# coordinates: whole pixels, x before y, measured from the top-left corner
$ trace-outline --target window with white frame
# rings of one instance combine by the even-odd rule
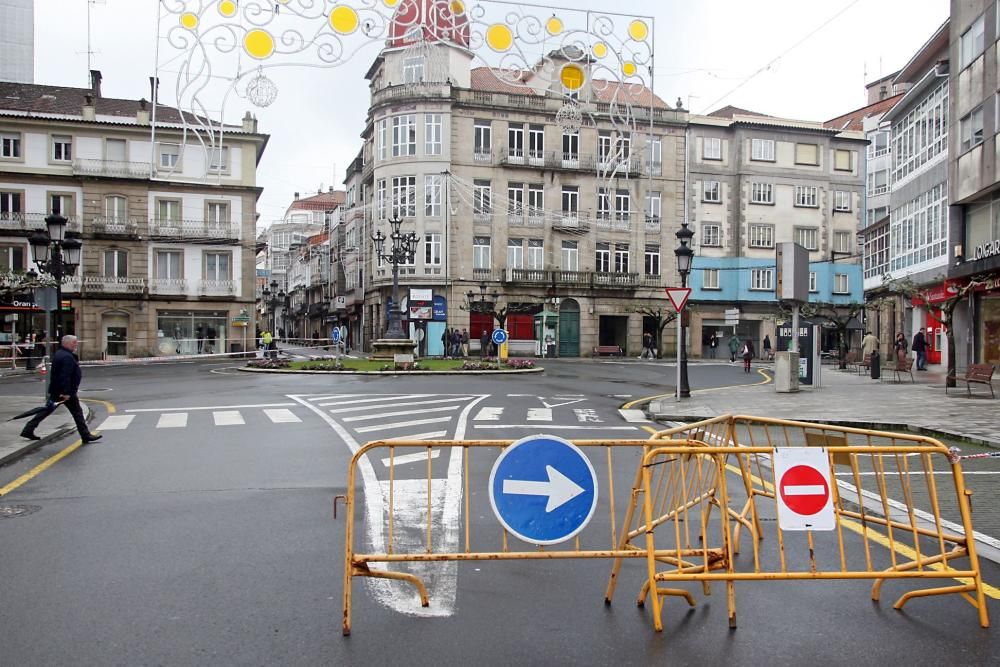
[[[204,253],[205,265],[205,280],[214,281],[228,281],[232,279],[232,273],[231,268],[232,260],[232,256],[231,252],[225,252],[212,251]]]
[[[810,271],[808,281],[808,292],[813,293],[818,292],[817,277],[817,273],[813,271]]]
[[[474,120],[474,159],[481,161],[486,161],[490,160],[492,148],[492,130],[490,121],[486,120]]]
[[[155,254],[155,275],[157,279],[164,280],[177,280],[183,277],[182,271],[183,265],[183,252],[174,250],[157,250]]]
[[[228,171],[229,167],[229,148],[217,146],[209,151],[209,164],[208,171],[215,173],[223,173]]]
[[[527,269],[540,270],[544,268],[544,244],[542,239],[528,239]]]
[[[376,156],[378,160],[385,160],[387,157],[387,119],[381,119],[376,122],[375,140],[376,148]]]
[[[818,188],[814,186],[795,186],[795,206],[800,207],[818,207]]]
[[[442,114],[436,113],[430,113],[425,115],[425,155],[441,155],[443,148],[443,118]]]
[[[770,291],[774,289],[773,282],[773,278],[774,270],[770,268],[755,268],[751,270],[751,275],[750,290],[763,290]]]
[[[774,205],[773,188],[773,184],[767,183],[753,182],[751,185],[751,204],[761,204]]]
[[[870,158],[877,157],[887,154],[889,150],[889,132],[880,130],[874,131],[868,133],[867,137],[869,144],[867,151]]]
[[[966,151],[982,143],[984,138],[983,123],[983,108],[981,106],[971,112],[960,120],[960,130],[961,150]]]
[[[646,194],[646,212],[647,220],[651,222],[657,223],[660,221],[662,213],[662,203],[661,192],[657,191],[648,191]]]
[[[705,224],[703,223],[701,227],[701,245],[709,247],[721,247],[721,226],[717,224]]]
[[[544,216],[545,205],[544,204],[544,186],[540,184],[528,184],[528,215],[534,217],[540,217]]]
[[[598,162],[603,165],[610,161],[612,150],[612,139],[610,131],[599,131],[598,136]]]
[[[853,209],[851,205],[852,199],[852,193],[849,191],[836,190],[834,193],[834,211],[843,212],[849,212]]]
[[[416,155],[416,116],[412,114],[392,116],[392,157],[399,157],[412,156]]]
[[[492,187],[490,181],[474,180],[473,203],[473,209],[474,217],[481,219],[488,218],[492,212],[491,204],[492,196]]]
[[[4,244],[0,246],[0,271],[9,272],[16,272],[20,273],[26,271],[25,255],[26,245]]]
[[[630,248],[629,244],[619,243],[615,245],[614,260],[614,272],[619,274],[628,273],[630,269]]]
[[[424,200],[425,209],[424,213],[425,217],[440,217],[442,210],[442,176],[436,174],[432,175],[425,175],[424,190]]]
[[[870,278],[885,276],[889,271],[889,240],[889,225],[883,225],[876,229],[866,229],[865,233],[864,256],[864,278]]]
[[[961,35],[960,40],[960,68],[965,68],[970,64],[984,51],[985,43],[985,14],[979,16],[972,24],[966,32]]]
[[[524,128],[523,124],[510,124],[508,127],[508,156],[521,159],[524,155]]]
[[[0,133],[0,158],[13,159],[19,159],[21,156],[21,134]]]
[[[769,224],[751,224],[749,227],[749,246],[753,248],[774,248],[774,226]]]
[[[611,264],[611,252],[609,243],[596,243],[595,260],[595,271],[599,273],[609,273]]]
[[[818,228],[812,227],[796,227],[794,230],[794,242],[802,246],[808,250],[813,251],[818,250],[819,232]]]
[[[869,196],[881,194],[888,192],[888,170],[878,170],[868,174],[868,187],[867,189]]]
[[[662,175],[662,140],[658,137],[653,137],[649,143],[649,153],[648,157],[649,163],[649,167],[651,175],[656,176]]]
[[[646,244],[644,254],[644,273],[648,276],[658,276],[661,274],[660,259],[660,246],[655,244]]]
[[[411,57],[403,59],[403,83],[414,83],[421,82],[424,77],[424,58],[420,56],[415,57]]]
[[[22,208],[22,192],[0,191],[0,220],[9,220],[14,219],[24,212]]]
[[[597,211],[596,216],[598,220],[610,220],[611,216],[611,203],[610,190],[605,187],[599,187],[597,193]]]
[[[703,181],[703,202],[712,203],[721,203],[721,185],[719,181]]]
[[[507,268],[512,269],[519,269],[523,268],[524,260],[524,254],[523,239],[519,238],[509,238],[507,246]]]
[[[161,168],[172,169],[178,167],[180,160],[180,146],[176,144],[159,144],[159,159],[158,163]]]
[[[913,199],[892,210],[890,216],[890,246],[889,250],[890,264],[889,270],[894,272],[925,261],[946,255],[947,227],[948,210],[947,203],[947,185],[940,183]]]
[[[415,176],[401,176],[399,177],[393,177],[391,183],[391,209],[393,218],[413,217],[416,215],[415,184]]]
[[[703,140],[703,159],[710,160],[722,160],[722,149],[721,151],[722,139],[715,137],[705,137]]]
[[[127,161],[127,141],[123,139],[105,139],[105,160],[110,161],[122,162]]]
[[[491,241],[490,237],[474,237],[473,248],[473,269],[487,270],[491,268]]]
[[[440,233],[430,233],[425,234],[424,245],[424,265],[440,266],[442,262],[442,237]]]
[[[562,138],[563,156],[564,161],[574,162],[579,160],[579,145],[580,135],[578,130],[568,130],[564,129]]]
[[[841,274],[834,274],[833,293],[836,294],[849,294],[849,278],[848,274]]]
[[[703,279],[703,289],[710,290],[716,290],[720,289],[720,271],[716,268],[706,268],[701,270],[701,272]]]
[[[631,198],[630,193],[626,190],[617,190],[615,196],[615,216],[616,220],[626,222],[630,220],[631,216]]]
[[[385,179],[378,179],[376,182],[376,194],[375,198],[376,212],[376,220],[382,220],[386,219],[387,207],[387,183]]]
[[[528,135],[528,158],[539,160],[543,158],[544,152],[544,126],[536,125],[530,125]]]
[[[948,123],[949,87],[948,78],[944,77],[931,93],[926,94],[902,119],[897,119],[893,124],[891,130],[892,175],[891,182],[895,186],[934,158],[947,152],[948,140]]]
[[[578,241],[562,241],[561,246],[561,266],[563,271],[579,271],[579,260]]]
[[[104,251],[103,256],[103,277],[124,278],[128,276],[127,260],[128,256],[127,251],[120,249],[109,249]]]
[[[579,188],[576,186],[563,186],[562,191],[562,213],[567,216],[572,217],[577,217],[579,213]]]
[[[773,139],[759,139],[755,138],[751,140],[751,160],[758,161],[775,161],[775,143]]]
[[[52,155],[51,157],[53,161],[72,161],[72,137],[64,135],[53,135],[52,140]]]
[[[73,195],[69,194],[49,194],[49,213],[56,214],[68,217],[74,215]]]
[[[803,143],[795,143],[795,163],[801,165],[819,165],[819,148],[817,144]]]
[[[852,252],[852,236],[851,232],[845,231],[835,231],[833,237],[833,251],[838,253],[849,254]]]
[[[230,207],[228,202],[206,202],[206,222],[210,225],[217,225],[228,224],[230,221]]]
[[[620,134],[616,137],[614,149],[614,157],[619,160],[628,160],[631,155],[631,135]]]
[[[127,198],[119,195],[109,195],[105,197],[105,215],[108,221],[115,222],[121,222],[125,220],[127,216]]]

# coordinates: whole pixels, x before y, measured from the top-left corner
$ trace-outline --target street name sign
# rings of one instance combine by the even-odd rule
[[[780,529],[788,531],[831,531],[835,529],[835,516],[833,506],[828,452],[824,447],[795,447],[791,448],[775,448],[773,459],[775,478],[777,482],[778,519]]]
[[[677,312],[680,313],[683,309],[691,293],[691,288],[687,288],[667,287],[665,291],[669,299]]]
[[[558,544],[572,538],[587,526],[596,508],[598,497],[597,477],[591,462],[580,449],[568,441],[553,435],[533,435],[516,441],[504,450],[493,465],[489,482],[490,501],[495,514],[506,530],[523,541],[538,545]]]

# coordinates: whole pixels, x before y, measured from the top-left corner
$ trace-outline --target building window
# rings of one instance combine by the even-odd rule
[[[377,220],[386,220],[387,184],[385,179],[379,179],[376,183],[376,194],[375,198],[376,208],[376,216]]]
[[[615,152],[614,157],[619,160],[626,161],[631,157],[631,136],[629,135],[619,134],[617,138],[616,138],[614,150]]]
[[[421,82],[424,77],[424,61],[423,57],[412,57],[403,59],[403,83],[414,83]]]
[[[22,194],[19,192],[5,191],[0,191],[0,220],[12,220],[20,217],[23,212],[22,207]]]
[[[13,159],[21,159],[21,134],[14,134],[4,133],[0,135],[0,158]]]
[[[720,138],[705,137],[703,140],[703,159],[710,160],[722,160],[721,149],[722,142]]]
[[[579,213],[579,188],[575,186],[563,186],[562,191],[562,211],[564,215],[576,218]]]
[[[443,143],[443,119],[442,114],[425,114],[425,155],[441,155]]]
[[[544,245],[542,239],[528,239],[527,269],[540,270],[544,268]]]
[[[599,273],[609,273],[610,271],[611,260],[610,243],[597,243],[595,255],[595,271]]]
[[[616,192],[615,199],[615,210],[616,220],[624,222],[630,221],[631,215],[631,200],[630,193],[627,191],[620,190]]]
[[[158,163],[160,168],[171,169],[175,169],[179,167],[180,159],[180,146],[176,144],[159,144],[159,158]]]
[[[750,234],[749,243],[750,247],[755,248],[774,248],[774,226],[765,224],[750,224],[749,229]]]
[[[73,195],[69,194],[49,194],[49,213],[70,217],[74,215]]]
[[[205,258],[205,279],[211,281],[228,281],[232,279],[231,265],[232,255],[228,252],[206,252],[204,256]]]
[[[600,187],[597,193],[597,211],[596,216],[598,220],[610,220],[611,214],[610,194],[608,188]]]
[[[127,263],[127,251],[119,249],[110,249],[103,252],[103,276],[113,278],[124,278],[128,276]]]
[[[834,169],[838,171],[852,171],[852,151],[847,150],[838,149],[834,151]]]
[[[61,135],[54,135],[52,138],[52,161],[72,161],[72,137]]]
[[[818,292],[817,281],[817,273],[810,270],[808,281],[808,291],[812,293]]]
[[[518,223],[523,222],[524,208],[524,187],[522,183],[508,183],[507,196],[507,207],[508,216],[513,216]]]
[[[216,173],[224,173],[229,171],[229,147],[217,147],[209,151],[209,172]]]
[[[889,152],[889,133],[885,131],[873,131],[868,134],[869,145],[868,148],[868,157],[872,158],[884,155]]]
[[[834,233],[833,244],[833,251],[838,253],[849,254],[852,252],[852,248],[851,233],[846,231],[837,231]]]
[[[714,224],[703,224],[702,226],[701,245],[709,247],[721,247],[721,229],[720,225]]]
[[[630,269],[630,249],[629,244],[619,244],[621,243],[615,245],[614,264],[614,272],[621,274],[628,273]]]
[[[850,212],[851,210],[852,193],[849,191],[844,191],[838,190],[834,192],[834,211],[843,212]]]
[[[579,271],[578,248],[578,241],[563,241],[561,245],[561,266],[564,271]]]
[[[796,143],[795,148],[795,163],[801,165],[819,165],[819,152],[817,144]]]
[[[660,221],[662,213],[662,204],[661,193],[658,191],[649,191],[646,195],[646,211],[647,221],[657,223]]]
[[[507,248],[507,268],[514,269],[519,269],[523,268],[524,253],[523,244],[523,239],[517,238],[509,238]]]
[[[703,202],[712,203],[721,203],[721,185],[719,181],[703,181]]]
[[[884,206],[868,210],[866,213],[866,227],[871,225],[879,221],[888,215],[888,207]]]
[[[961,35],[960,42],[960,67],[964,69],[970,64],[983,52],[985,44],[984,21],[985,15],[982,15],[977,18],[966,32]]]
[[[755,182],[751,184],[751,203],[756,204],[774,205],[773,190],[773,185],[769,183],[759,183]]]
[[[702,269],[701,271],[703,278],[703,289],[710,290],[716,290],[720,289],[720,274],[719,269]]]
[[[658,137],[654,137],[649,143],[649,153],[648,157],[650,173],[654,176],[658,176],[662,175],[662,140]]]
[[[893,123],[891,141],[893,172],[891,182],[895,186],[932,159],[947,152],[948,148],[948,123],[949,87],[948,78],[944,77],[941,83],[930,93],[925,95],[921,101],[903,118]]]
[[[660,245],[647,244],[645,247],[644,258],[644,271],[646,276],[657,276],[661,275],[660,260]]]
[[[533,125],[529,127],[529,143],[528,147],[529,153],[528,155],[529,159],[542,160],[544,155],[544,126]]]
[[[441,217],[442,195],[442,177],[439,175],[425,175],[424,191],[425,197],[425,217]]]
[[[415,192],[415,176],[392,177],[392,196],[391,209],[393,218],[413,217],[416,215]]]
[[[0,271],[9,272],[23,272],[26,270],[25,257],[25,246],[21,245],[0,245]]]
[[[424,250],[425,254],[424,261],[425,265],[441,265],[442,261],[442,249],[441,234],[435,233],[431,234],[425,234]]]
[[[945,183],[941,183],[926,191],[916,198],[904,203],[891,211],[890,217],[889,248],[890,265],[887,272],[894,272],[925,261],[946,255],[947,227],[948,210],[947,201],[947,187]],[[974,248],[976,244],[966,238],[966,248]],[[966,231],[970,227],[966,220]]]
[[[416,155],[416,116],[412,114],[393,116],[392,121],[392,157],[399,157],[412,156]]]
[[[473,269],[487,270],[491,268],[491,239],[488,237],[474,237],[473,252]]]
[[[751,270],[751,279],[750,290],[762,290],[771,291],[774,289],[773,284],[773,269],[769,268],[755,268]]]
[[[818,207],[818,188],[813,186],[795,186],[795,206],[800,207]]]
[[[155,252],[155,275],[157,279],[166,280],[177,280],[183,277],[182,271],[183,265],[183,253],[180,251],[170,251],[160,250]]]
[[[611,157],[611,149],[612,141],[610,131],[599,131],[598,136],[598,161],[600,165],[604,165],[610,161]]]
[[[524,158],[524,126],[521,124],[511,124],[508,128],[508,156],[516,158]]]
[[[888,192],[888,170],[879,170],[868,174],[868,192],[869,196],[883,194]]]
[[[768,139],[751,139],[751,160],[758,161],[775,161],[775,144],[774,140]]]
[[[376,155],[378,160],[385,160],[387,157],[387,119],[380,119],[376,124],[375,140],[376,146]]]
[[[960,128],[961,150],[964,152],[982,143],[983,141],[983,110],[981,106],[960,120]]]
[[[474,191],[473,208],[474,218],[480,220],[488,220],[492,212],[491,205],[492,193],[491,182],[476,180],[474,183]]]
[[[579,160],[579,131],[564,130],[562,139],[563,149],[563,161],[570,162],[575,162]]]
[[[491,158],[492,144],[492,131],[490,121],[476,120],[474,126],[474,158],[478,161],[489,161]]]
[[[808,250],[813,251],[818,250],[819,229],[815,228],[801,227],[794,228],[794,241]]]
[[[543,217],[545,209],[544,202],[544,186],[536,184],[528,184],[528,215],[532,217]]]
[[[849,294],[849,278],[848,274],[834,274],[834,279],[833,294]]]

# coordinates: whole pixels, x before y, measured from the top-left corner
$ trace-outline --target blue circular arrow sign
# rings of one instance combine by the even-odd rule
[[[503,329],[498,328],[493,330],[491,337],[493,343],[497,345],[501,345],[508,341],[508,336],[507,332]]]
[[[331,332],[331,338],[333,343],[339,343],[341,338],[341,333],[339,328],[334,328]]]
[[[598,496],[597,478],[591,462],[579,448],[564,439],[549,435],[537,435],[520,439],[504,450],[493,465],[489,485],[491,505],[499,521],[513,535],[526,542],[539,545],[557,544],[575,536],[588,524],[596,508]]]

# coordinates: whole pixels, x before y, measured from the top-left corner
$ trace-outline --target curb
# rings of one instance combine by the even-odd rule
[[[292,374],[343,375],[388,376],[405,376],[428,375],[438,376],[451,375],[481,375],[524,374],[539,373],[543,372],[545,368],[499,370],[433,371],[424,370],[408,371],[352,371],[348,370],[340,371],[312,370],[276,369],[265,369],[245,367],[237,367],[238,371],[255,373]]]
[[[31,453],[40,448],[76,431],[75,423],[44,436],[39,440],[25,440],[23,446],[15,450],[0,458],[0,466],[13,462]],[[88,424],[93,421],[95,413],[89,406],[84,405],[87,411],[85,418]]]

